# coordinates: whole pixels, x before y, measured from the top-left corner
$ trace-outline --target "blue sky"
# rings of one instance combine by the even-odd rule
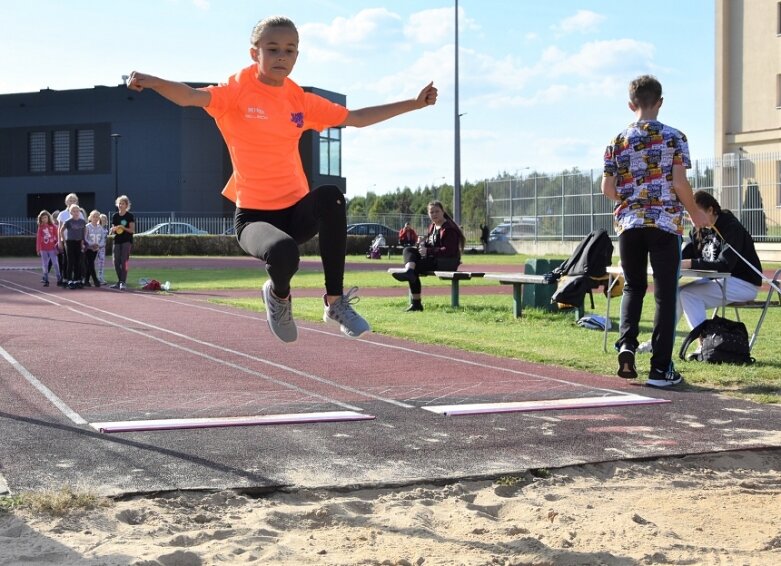
[[[300,32],[300,57],[291,78],[300,84],[346,93],[349,108],[357,108],[414,96],[431,79],[439,89],[438,105],[364,129],[348,128],[344,134],[343,171],[348,180],[348,196],[454,181],[454,1],[429,0],[382,2],[347,0],[258,1],[232,0],[56,0],[4,1],[0,32],[0,93],[36,91],[43,88],[70,89],[119,84],[121,75],[135,69],[179,81],[220,82],[249,63],[249,33],[256,22],[267,15],[284,14],[295,20]],[[664,85],[665,99],[660,118],[687,133],[693,158],[712,156],[714,149],[714,9],[712,0],[656,0],[644,3],[605,1],[460,0],[461,180],[477,181],[504,171],[550,171],[577,166],[583,169],[600,168],[602,152],[612,136],[633,118],[626,106],[626,84],[638,74],[654,73]]]

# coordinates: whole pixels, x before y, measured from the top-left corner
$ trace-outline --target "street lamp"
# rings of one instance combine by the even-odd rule
[[[114,200],[115,204],[119,195],[118,186],[118,145],[121,135],[117,133],[114,133],[110,135],[113,140],[114,154]]]
[[[453,207],[453,216],[456,224],[461,225],[461,194],[460,131],[459,94],[459,46],[458,37],[459,33],[458,24],[459,15],[458,0],[455,0],[455,42],[454,97],[455,101],[454,108],[454,184]]]

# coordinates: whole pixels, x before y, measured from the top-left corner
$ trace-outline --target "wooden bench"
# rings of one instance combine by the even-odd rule
[[[459,307],[459,301],[460,289],[459,287],[460,281],[469,280],[476,278],[481,278],[486,274],[483,272],[449,271],[434,271],[421,273],[418,275],[422,277],[429,276],[435,276],[441,280],[451,281],[451,307]],[[407,270],[403,268],[388,268],[388,274],[403,273]]]
[[[520,318],[522,311],[522,295],[523,285],[548,285],[543,275],[516,273],[487,273],[483,276],[487,279],[498,280],[500,284],[507,285],[512,285],[513,301],[513,313],[515,318]]]

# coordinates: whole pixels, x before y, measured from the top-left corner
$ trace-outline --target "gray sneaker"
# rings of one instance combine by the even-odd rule
[[[652,342],[651,340],[647,340],[647,341],[640,343],[636,351],[638,353],[653,353]]]
[[[269,278],[264,284],[262,288],[262,298],[266,308],[266,316],[269,327],[272,333],[279,339],[284,342],[289,343],[296,341],[298,335],[296,326],[292,316],[292,301],[290,297],[286,299],[280,299],[275,296],[272,291],[272,283]]]
[[[341,331],[349,338],[357,338],[367,332],[371,332],[371,328],[367,321],[354,310],[351,303],[357,303],[359,299],[356,295],[358,288],[353,286],[347,293],[335,301],[332,305],[328,305],[324,294],[324,313],[323,318],[324,322],[332,321],[340,324]]]

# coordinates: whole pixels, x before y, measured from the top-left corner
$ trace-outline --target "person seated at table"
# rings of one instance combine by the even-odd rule
[[[731,277],[726,281],[726,304],[755,300],[762,284],[762,278],[745,261],[761,273],[762,267],[755,248],[753,238],[731,211],[722,209],[716,198],[704,190],[697,190],[693,196],[697,207],[707,215],[711,228],[690,230],[690,240],[682,250],[681,269],[705,270],[730,273]],[[684,316],[691,330],[707,319],[708,309],[723,306],[725,298],[722,288],[725,282],[721,280],[703,277],[682,285],[679,290],[676,323]],[[641,343],[637,352],[648,352],[652,350],[651,341]],[[741,255],[746,261],[742,260],[737,254]]]
[[[409,222],[406,222],[404,226],[400,229],[398,234],[399,240],[399,244],[402,246],[413,246],[417,243],[418,236],[414,229],[411,226]]]
[[[464,248],[466,240],[464,235],[460,228],[445,210],[443,204],[439,201],[433,201],[428,204],[428,214],[431,221],[424,241],[417,246],[409,246],[404,249],[403,255],[406,271],[392,274],[395,279],[408,282],[411,296],[411,303],[406,311],[410,312],[423,310],[421,298],[421,284],[419,274],[436,270],[449,271],[456,271],[461,262],[461,254]]]
[[[722,210],[718,201],[709,193],[700,189],[694,193],[695,204],[709,217],[709,224],[714,227],[700,230],[693,229],[690,234],[691,241],[685,245],[682,254],[682,269],[709,270],[731,274],[726,284],[726,304],[755,300],[762,284],[761,272],[762,267],[751,235],[730,210]],[[723,304],[722,281],[712,279],[702,278],[681,286],[679,293],[679,314],[685,317],[690,328],[694,328],[707,319],[707,309],[720,306]],[[746,260],[741,259],[738,254]]]

